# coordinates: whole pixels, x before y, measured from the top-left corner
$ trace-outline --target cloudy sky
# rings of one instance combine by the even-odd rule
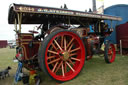
[[[70,9],[82,11],[85,11],[85,9],[89,10],[87,9],[92,8],[92,0],[2,0],[0,4],[0,12],[1,10],[0,15],[0,40],[10,40],[15,39],[15,32],[12,30],[14,30],[14,26],[13,25],[9,25],[8,22],[8,11],[9,5],[13,3],[24,4],[38,5],[42,6],[57,7],[59,8],[61,5],[66,4],[68,5],[66,6]],[[104,7],[106,8],[112,5],[119,4],[128,4],[128,0],[104,0]],[[103,1],[99,0],[97,0],[97,8],[101,6],[103,3]]]

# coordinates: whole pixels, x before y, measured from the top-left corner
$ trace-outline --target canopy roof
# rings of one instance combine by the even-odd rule
[[[100,14],[91,13],[79,11],[65,9],[55,8],[48,7],[38,6],[29,5],[19,4],[12,4],[9,9],[8,19],[8,23],[10,24],[14,24],[15,19],[16,19],[18,23],[17,17],[17,13],[22,13],[22,22],[20,23],[25,24],[40,24],[48,22],[48,21],[53,22],[68,23],[68,22],[70,18],[70,24],[78,24],[80,20],[82,23],[86,22],[90,22],[98,20],[118,20],[118,21],[122,20],[122,18],[115,16],[106,15]]]

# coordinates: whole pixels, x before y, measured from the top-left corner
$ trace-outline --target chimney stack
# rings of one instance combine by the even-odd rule
[[[96,0],[92,0],[93,12],[96,12]]]

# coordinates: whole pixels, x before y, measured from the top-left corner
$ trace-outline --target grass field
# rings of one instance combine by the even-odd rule
[[[103,57],[95,56],[90,60],[89,61],[85,61],[85,63],[84,67],[79,75],[74,79],[73,80],[62,83],[61,83],[58,84],[60,85],[128,85],[128,56],[123,56],[117,55],[116,58],[115,62],[111,64],[106,64],[104,61]],[[0,70],[4,69],[8,66],[11,66],[12,68],[12,70],[10,72],[10,77],[5,78],[4,80],[0,80],[0,85],[12,85],[13,83],[14,74],[15,74],[17,67],[17,63],[15,63],[13,62],[13,58],[15,55],[15,49],[3,48],[1,49],[0,50]],[[59,83],[56,82],[44,74],[43,74],[42,78],[42,82],[41,85],[55,85]],[[24,85],[21,82],[17,84],[20,85]]]

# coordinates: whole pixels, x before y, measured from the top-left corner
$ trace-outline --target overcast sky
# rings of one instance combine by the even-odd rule
[[[82,11],[85,11],[85,9],[89,10],[87,9],[92,8],[92,0],[2,0],[0,4],[0,12],[1,10],[0,15],[0,40],[10,40],[15,39],[15,32],[12,30],[14,30],[14,26],[13,25],[9,25],[8,22],[8,11],[9,5],[13,3],[22,4],[40,5],[41,6],[57,7],[60,8],[61,5],[66,4],[69,10],[70,9]],[[104,0],[104,7],[106,8],[112,5],[119,4],[128,4],[128,0]],[[103,2],[97,0],[97,8],[99,8],[103,3]]]

